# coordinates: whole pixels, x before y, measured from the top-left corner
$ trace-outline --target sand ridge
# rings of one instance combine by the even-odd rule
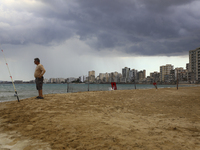
[[[31,141],[40,141],[36,146],[42,145],[46,143],[52,149],[115,149],[119,149],[158,150],[172,150],[170,149],[182,150],[187,149],[196,150],[200,149],[200,87],[184,87],[177,90],[174,88],[161,89],[133,90],[86,92],[62,94],[53,94],[45,95],[45,100],[38,100],[34,98],[29,98],[21,101],[20,103],[16,102],[9,102],[1,103],[0,113],[1,121],[0,128],[4,134],[11,132],[16,132],[20,134],[21,140],[28,139]],[[35,149],[34,146],[29,149]]]

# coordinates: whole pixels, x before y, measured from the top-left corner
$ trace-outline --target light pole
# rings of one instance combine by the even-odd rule
[[[89,90],[89,75],[88,77],[88,92]]]
[[[177,71],[177,91],[178,89],[178,69]]]
[[[136,85],[135,76],[134,78],[134,84],[136,90]]]
[[[69,82],[67,82],[67,94],[69,91]]]

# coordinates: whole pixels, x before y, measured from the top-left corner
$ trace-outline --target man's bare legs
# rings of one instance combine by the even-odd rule
[[[42,90],[38,90],[39,96],[39,97],[43,97]]]

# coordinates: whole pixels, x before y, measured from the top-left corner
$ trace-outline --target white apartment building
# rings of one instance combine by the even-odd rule
[[[150,78],[154,79],[153,80],[153,82],[157,82],[160,81],[160,73],[155,71],[156,72],[150,73]]]
[[[109,79],[109,82],[118,82],[118,72],[114,71],[116,72],[111,72]]]
[[[106,76],[106,74],[104,73],[99,73],[99,78],[102,82],[103,80]]]
[[[105,76],[105,82],[109,82],[110,73],[107,73],[106,71]]]
[[[164,66],[160,66],[160,81],[163,82],[164,82],[165,75],[170,75],[170,70],[173,70],[174,66],[170,64],[166,64],[165,66],[163,65]]]
[[[50,83],[65,83],[65,79],[63,78],[51,78],[47,81]]]
[[[95,82],[95,71],[93,70],[88,72],[89,82]]]
[[[110,82],[111,78],[110,80],[111,74],[112,73],[106,73],[108,72],[104,73],[99,73],[99,78],[98,78],[100,82],[105,82],[103,83],[107,82]]]
[[[126,67],[124,68],[122,68],[122,79],[123,77],[126,83],[128,78],[129,78],[129,74],[130,68]]]
[[[137,79],[140,81],[144,81],[146,77],[146,70],[142,70],[144,71],[140,70],[142,71],[137,72]]]
[[[137,70],[133,69],[129,71],[129,79],[132,80],[137,80]]]
[[[184,69],[183,67],[178,67],[180,68],[175,68],[175,81],[177,78],[177,74],[179,74],[186,71]]]
[[[48,82],[51,83],[56,83],[56,78],[50,78]]]
[[[91,71],[89,71],[88,74],[90,76],[95,76],[95,71],[93,70]]]
[[[58,83],[65,83],[65,79],[63,78],[57,78],[56,81]]]

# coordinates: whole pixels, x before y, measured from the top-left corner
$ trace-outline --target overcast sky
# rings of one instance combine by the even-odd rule
[[[140,70],[147,69],[147,76],[151,72],[158,71],[161,65],[171,64],[175,67],[184,67],[189,61],[188,51],[200,47],[200,15],[199,11],[200,5],[200,0],[0,0],[0,46],[4,51],[12,75],[15,80],[32,80],[35,67],[33,61],[35,57],[39,57],[41,61],[47,71],[45,75],[46,78],[57,77],[77,77],[83,75],[87,75],[89,70],[96,70],[96,77],[99,73],[112,72],[117,71],[121,73],[123,67]],[[1,51],[0,56],[0,80],[10,80],[3,56]]]

